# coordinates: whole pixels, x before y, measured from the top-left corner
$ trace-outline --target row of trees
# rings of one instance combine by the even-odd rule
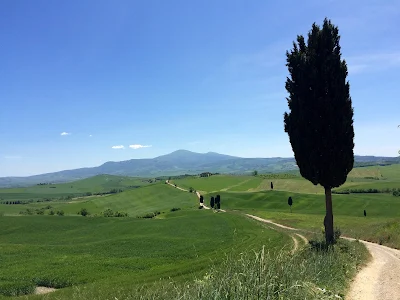
[[[210,206],[211,208],[220,209],[220,204],[221,200],[220,195],[218,195],[214,198],[215,197],[211,197],[210,202]]]

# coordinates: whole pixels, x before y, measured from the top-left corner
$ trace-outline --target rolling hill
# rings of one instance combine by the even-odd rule
[[[226,155],[213,152],[203,153],[197,153],[185,150],[178,150],[169,154],[150,159],[133,159],[125,161],[115,162],[107,162],[97,167],[68,170],[25,177],[0,177],[0,187],[20,187],[38,184],[39,183],[60,183],[73,181],[103,174],[123,176],[155,177],[162,176],[168,176],[186,174],[197,174],[203,172],[238,174],[247,174],[257,169],[259,173],[296,171],[297,167],[294,158],[283,158],[279,157],[271,158],[244,158]],[[366,165],[400,163],[399,157],[389,157],[355,156],[356,165],[361,166]]]

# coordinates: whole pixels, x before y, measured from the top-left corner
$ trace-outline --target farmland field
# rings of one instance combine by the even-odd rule
[[[213,214],[206,211],[192,211],[170,212],[166,218],[160,219],[57,217],[44,216],[12,217],[0,217],[0,225],[2,229],[0,236],[1,256],[0,294],[2,286],[8,283],[22,286],[36,283],[40,285],[59,287],[67,287],[71,285],[95,283],[102,287],[101,292],[104,297],[107,290],[117,283],[129,289],[132,285],[170,276],[193,276],[208,267],[209,263],[216,255],[221,256],[232,249],[243,250],[253,246],[267,245],[270,249],[283,247],[289,240],[287,236],[260,226],[254,226],[253,222],[245,218],[229,214]],[[68,288],[61,291],[58,296],[68,299],[73,290]]]
[[[81,195],[89,192],[92,193],[96,193],[107,192],[113,189],[124,189],[141,186],[149,184],[148,179],[135,178],[131,177],[107,175],[100,175],[81,180],[71,183],[56,184],[36,185],[28,187],[16,188],[8,188],[0,189],[0,201],[13,200],[22,200],[46,198],[57,198],[70,196]]]
[[[35,286],[47,286],[61,289],[45,297],[52,299],[76,299],[85,298],[114,299],[119,295],[136,295],[134,291],[141,287],[159,281],[164,287],[171,278],[177,283],[204,276],[212,264],[218,267],[224,260],[225,254],[250,253],[264,245],[272,254],[282,248],[291,249],[292,241],[288,234],[242,216],[248,213],[302,229],[308,237],[320,237],[325,208],[323,192],[299,176],[272,175],[261,176],[236,176],[220,175],[203,178],[192,177],[173,180],[180,187],[200,190],[207,206],[211,196],[221,195],[221,208],[226,209],[227,213],[215,213],[211,210],[198,209],[199,203],[195,194],[176,189],[162,182],[150,182],[142,179],[100,176],[67,184],[56,185],[61,195],[65,195],[70,187],[77,193],[86,192],[106,191],[113,188],[126,188],[124,192],[100,196],[93,196],[20,204],[0,204],[0,264],[2,271],[0,278],[0,299],[15,291],[27,294],[32,293]],[[345,235],[365,239],[394,247],[400,247],[400,198],[388,193],[360,193],[356,194],[333,194],[334,223]],[[346,184],[362,187],[398,186],[398,166],[384,166],[375,174],[376,167],[356,168]],[[0,190],[0,195],[18,200],[30,199],[34,197],[48,197],[47,186],[34,186],[13,194],[9,189]],[[329,284],[337,283],[336,290],[344,290],[355,266],[363,260],[362,255],[351,266],[345,263],[349,258],[342,256],[343,266],[338,263],[338,268],[351,268],[351,271],[334,278],[322,279]],[[102,213],[107,209],[127,213],[129,217],[103,217]],[[293,199],[292,213],[286,201],[290,195]],[[90,214],[85,217],[77,214],[82,209],[86,209]],[[141,218],[157,211],[158,215],[152,218]],[[49,214],[63,210],[64,216]],[[39,299],[39,296],[31,295],[26,299]],[[382,174],[379,180],[369,178]],[[274,189],[269,188],[272,180],[274,184]],[[362,214],[366,209],[367,217]]]

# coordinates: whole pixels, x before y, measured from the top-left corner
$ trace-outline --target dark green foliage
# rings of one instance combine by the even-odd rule
[[[215,203],[214,198],[215,197],[211,197],[210,203],[210,207],[213,208],[214,208]]]
[[[107,209],[101,213],[103,216],[104,217],[128,217],[128,213],[124,212],[117,212],[119,211],[114,212],[114,211],[110,209]]]
[[[328,244],[333,242],[333,219],[331,195],[331,189],[340,186],[346,181],[348,173],[352,170],[354,163],[354,145],[353,110],[349,91],[350,87],[346,79],[348,74],[346,62],[341,59],[341,48],[339,44],[340,38],[338,29],[326,18],[322,28],[314,23],[309,33],[307,43],[302,35],[297,36],[297,43],[293,43],[293,50],[287,52],[287,65],[290,75],[287,79],[285,87],[289,94],[287,99],[290,112],[284,114],[284,129],[288,134],[297,164],[300,170],[300,174],[315,185],[319,184],[325,188],[326,200],[326,218],[324,222],[326,234],[326,240]]]
[[[292,197],[289,197],[288,200],[288,205],[290,206],[290,210],[292,213],[291,205],[292,207],[293,202]]]
[[[255,169],[252,173],[253,176],[257,176],[258,175],[258,171],[256,170]]]
[[[215,199],[215,205],[217,209],[220,209],[220,195],[217,195]]]
[[[364,215],[366,218],[366,210],[364,210]]]
[[[199,198],[201,204],[202,203],[204,202],[204,199],[202,195],[200,195],[200,200]]]
[[[181,210],[181,208],[175,208],[175,207],[170,210],[172,212]]]
[[[49,215],[54,215],[56,213],[52,210],[50,210],[49,213]]]
[[[273,183],[271,182],[270,186],[271,184],[271,190],[273,190]]]
[[[114,213],[111,209],[106,209],[106,210],[102,212],[102,215],[105,217],[113,217]]]
[[[194,189],[191,187],[189,189],[190,194],[191,193],[192,193]]]
[[[57,211],[56,215],[57,214],[59,216],[64,216],[64,211],[63,210]]]
[[[78,214],[84,216],[85,218],[88,214],[89,216],[89,213],[86,208],[82,208],[78,213]]]
[[[329,20],[325,19],[322,29],[314,23],[308,35],[307,45],[303,36],[299,36],[291,52],[287,52],[287,65],[290,75],[286,83],[286,88],[289,94],[288,103],[291,112],[284,115],[285,132],[288,133],[297,164],[300,170],[301,175],[316,185],[320,184],[327,188],[338,187],[346,181],[347,175],[353,168],[354,160],[353,146],[354,148],[353,110],[349,90],[349,84],[346,79],[348,73],[346,62],[341,59],[338,30]]]
[[[147,213],[143,215],[139,216],[136,217],[138,218],[153,218],[160,214],[160,212],[158,211],[154,211],[156,212]]]

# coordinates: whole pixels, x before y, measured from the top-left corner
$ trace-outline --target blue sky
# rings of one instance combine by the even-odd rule
[[[124,1],[41,1],[0,1],[0,176],[23,176],[74,168],[96,166],[108,161],[155,157],[180,149],[202,152],[212,151],[245,157],[289,157],[293,155],[287,134],[283,130],[283,114],[287,109],[285,82],[288,72],[285,66],[285,54],[298,34],[306,35],[313,22],[322,23],[325,16],[339,27],[343,57],[348,61],[351,92],[355,114],[355,154],[397,156],[400,132],[398,91],[400,80],[400,3],[396,1],[319,1],[268,1],[262,0],[244,1],[175,1]],[[112,149],[122,144],[124,149]]]

